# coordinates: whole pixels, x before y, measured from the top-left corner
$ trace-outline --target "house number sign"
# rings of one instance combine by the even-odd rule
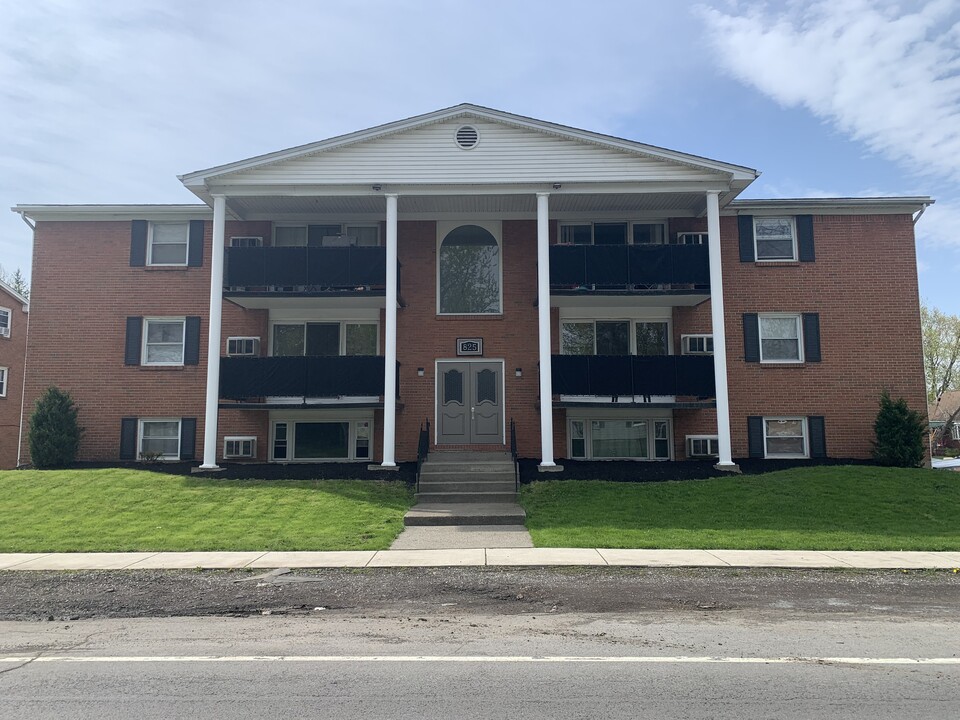
[[[457,356],[479,356],[483,354],[483,343],[482,338],[457,338]]]

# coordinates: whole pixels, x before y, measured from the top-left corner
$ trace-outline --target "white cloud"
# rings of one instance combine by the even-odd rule
[[[907,164],[913,170],[960,182],[960,9],[955,0],[898,3],[891,0],[820,0],[811,3],[794,2],[777,12],[771,12],[768,5],[752,6],[742,14],[726,13],[716,9],[701,7],[700,12],[712,34],[712,42],[729,72],[786,107],[804,107],[885,157]]]

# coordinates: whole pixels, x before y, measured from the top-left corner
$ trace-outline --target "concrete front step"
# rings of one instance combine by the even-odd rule
[[[513,476],[515,472],[514,465],[510,463],[491,463],[487,464],[475,463],[436,463],[427,461],[421,465],[421,476],[428,475],[440,475],[444,476],[469,474],[478,476],[501,475]]]
[[[409,510],[404,518],[404,525],[409,526],[477,525],[524,525],[526,517],[525,510],[515,503],[430,503],[420,504]]]
[[[512,490],[508,492],[435,492],[427,493],[421,492],[416,495],[420,504],[426,503],[430,504],[441,503],[511,503],[516,502],[517,497],[515,492]]]
[[[456,480],[427,480],[422,478],[419,484],[418,493],[455,492],[468,492],[475,493],[494,492],[501,493],[505,492],[516,493],[516,485],[514,480],[479,481],[469,480],[464,481]]]

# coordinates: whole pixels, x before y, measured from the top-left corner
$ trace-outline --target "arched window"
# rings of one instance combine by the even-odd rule
[[[439,313],[444,314],[492,314],[501,312],[500,287],[500,255],[497,240],[488,230],[476,225],[463,225],[451,231],[441,242],[439,254]]]

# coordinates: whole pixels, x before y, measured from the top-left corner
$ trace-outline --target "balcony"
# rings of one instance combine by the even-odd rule
[[[384,247],[277,247],[225,248],[224,283],[225,295],[232,298],[293,296],[332,297],[364,295],[384,296],[386,277],[386,252]]]
[[[220,376],[220,399],[247,403],[264,404],[266,398],[332,399],[357,398],[363,404],[370,405],[370,398],[379,398],[384,392],[384,356],[345,356],[325,357],[295,356],[291,357],[221,357]]]
[[[715,382],[713,358],[709,356],[610,356],[554,355],[552,359],[553,392],[558,395],[631,398],[639,396],[686,396],[701,400],[715,397]]]
[[[550,247],[550,278],[552,295],[675,295],[697,297],[691,304],[708,298],[710,284],[708,247],[704,245],[555,245]]]

